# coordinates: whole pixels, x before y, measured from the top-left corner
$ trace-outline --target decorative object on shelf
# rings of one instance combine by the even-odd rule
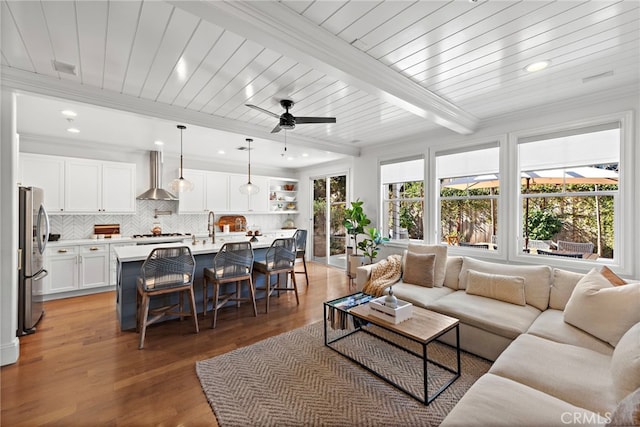
[[[295,184],[284,184],[283,187],[284,191],[294,191],[295,189]]]
[[[240,186],[239,191],[243,194],[250,195],[258,193],[260,190],[259,186],[252,184],[251,179],[251,143],[253,140],[249,138],[246,139],[248,146],[247,150],[248,152],[248,179],[247,183]]]
[[[173,180],[170,185],[172,191],[177,192],[185,192],[193,190],[193,183],[183,178],[183,131],[187,127],[183,125],[177,125],[177,128],[180,129],[180,139],[181,143],[180,154],[180,174],[179,178]]]

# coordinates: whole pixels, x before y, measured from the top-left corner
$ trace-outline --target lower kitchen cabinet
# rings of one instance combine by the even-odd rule
[[[109,244],[86,245],[48,246],[46,253],[46,268],[49,273],[45,280],[43,292],[45,295],[69,292],[79,295],[81,290],[110,286],[110,257]]]

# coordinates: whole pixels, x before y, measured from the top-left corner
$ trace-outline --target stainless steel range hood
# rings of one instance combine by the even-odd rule
[[[179,200],[176,196],[162,188],[161,178],[162,176],[162,163],[161,159],[162,153],[158,151],[150,151],[150,180],[151,188],[138,196],[137,199],[142,200]]]

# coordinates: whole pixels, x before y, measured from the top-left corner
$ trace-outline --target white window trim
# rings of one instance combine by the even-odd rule
[[[508,133],[508,149],[504,157],[510,167],[500,176],[506,178],[506,183],[508,187],[504,189],[504,194],[508,194],[509,203],[507,217],[510,222],[507,234],[511,236],[508,247],[508,259],[518,262],[529,263],[542,263],[563,268],[578,268],[585,269],[605,265],[615,267],[617,272],[622,275],[633,275],[633,261],[635,255],[634,237],[623,231],[635,229],[632,223],[634,205],[633,193],[634,183],[633,164],[634,166],[633,112],[626,111],[548,126]],[[589,127],[616,121],[620,122],[620,131],[621,141],[619,167],[620,171],[618,188],[619,196],[614,207],[616,214],[614,225],[615,242],[614,243],[614,259],[576,260],[558,258],[540,260],[535,256],[522,253],[518,248],[523,244],[520,235],[522,224],[520,213],[521,198],[520,187],[512,184],[518,181],[519,172],[518,141],[525,138],[529,139],[535,136]]]

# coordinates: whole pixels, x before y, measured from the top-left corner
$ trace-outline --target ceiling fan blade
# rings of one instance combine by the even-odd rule
[[[336,118],[332,117],[295,117],[295,120],[296,124],[309,123],[336,123]]]
[[[272,133],[276,133],[280,131],[281,129],[281,128],[279,124],[277,124],[273,129],[271,132]]]
[[[269,111],[260,107],[253,105],[249,104],[245,104],[245,106],[255,109],[261,112],[269,115],[276,118],[280,118],[280,115],[277,114]]]

